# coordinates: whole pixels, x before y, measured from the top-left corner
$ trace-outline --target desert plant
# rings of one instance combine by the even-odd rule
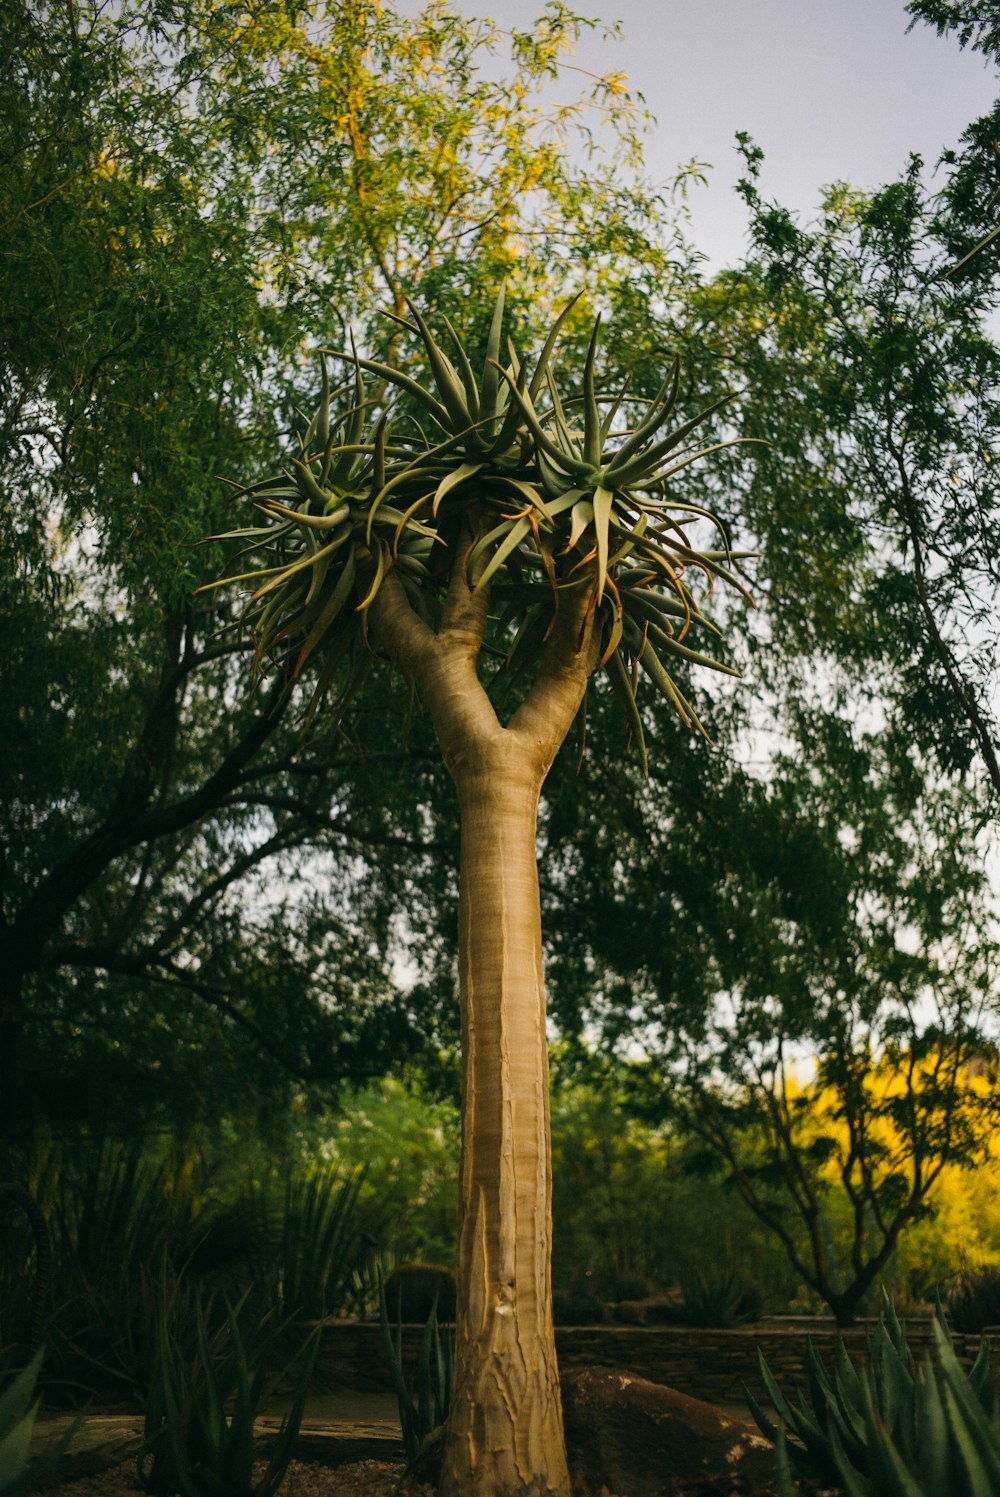
[[[1000,1267],[987,1267],[958,1281],[948,1294],[945,1304],[948,1320],[954,1330],[969,1334],[981,1333],[989,1327],[1000,1326]]]
[[[787,1442],[783,1425],[778,1430],[775,1443],[776,1483],[777,1497],[797,1497],[798,1486],[793,1477],[791,1465],[788,1455]]]
[[[361,1251],[359,1195],[365,1176],[364,1167],[345,1172],[334,1165],[293,1176],[286,1187],[279,1245],[280,1304],[286,1314],[321,1318],[342,1307],[350,1296],[352,1275]]]
[[[502,360],[503,294],[496,301],[479,376],[459,335],[445,322],[453,363],[413,304],[401,328],[421,349],[431,378],[423,383],[398,367],[337,352],[353,368],[336,411],[324,361],[320,407],[284,471],[241,488],[268,520],[230,533],[256,561],[224,582],[249,582],[253,590],[242,623],[253,635],[257,662],[290,681],[317,666],[311,713],[340,678],[335,714],[344,712],[379,654],[390,660],[421,693],[459,799],[461,828],[459,965],[464,1061],[455,1380],[442,1464],[441,1491],[449,1497],[502,1497],[535,1487],[565,1497],[569,1490],[551,1307],[551,1208],[547,1042],[536,838],[541,787],[574,721],[583,733],[589,679],[605,669],[644,766],[647,756],[637,690],[643,673],[691,730],[701,728],[697,713],[672,671],[698,664],[738,674],[692,647],[692,631],[713,630],[698,593],[721,579],[745,594],[727,532],[713,514],[677,495],[677,476],[703,453],[685,445],[730,396],[678,422],[679,366],[676,361],[651,401],[598,383],[598,324],[593,327],[578,390],[559,391],[552,354],[573,306],[560,313],[531,367],[512,348]],[[397,398],[397,412],[385,409],[387,390]]]
[[[34,1460],[29,1459],[30,1440],[40,1400],[35,1398],[35,1388],[43,1358],[43,1348],[39,1347],[28,1365],[19,1371],[0,1395],[0,1497],[25,1497],[50,1481],[59,1460],[70,1443],[78,1425],[78,1421],[71,1426],[50,1449]]]
[[[452,1348],[450,1336],[442,1333],[438,1320],[436,1303],[432,1304],[421,1339],[414,1379],[407,1381],[403,1366],[402,1341],[402,1321],[397,1318],[395,1338],[389,1320],[385,1285],[379,1271],[379,1311],[384,1351],[396,1394],[401,1428],[408,1461],[415,1459],[425,1438],[447,1418],[451,1398]]]
[[[106,1140],[54,1160],[49,1216],[54,1266],[61,1279],[70,1264],[93,1282],[115,1279],[124,1265],[146,1265],[157,1262],[165,1248],[177,1264],[189,1257],[207,1229],[193,1185],[191,1166],[184,1164],[175,1169],[150,1155],[142,1144],[129,1146]]]
[[[45,1186],[52,1243],[52,1282],[59,1287],[59,1301],[50,1319],[47,1382],[71,1399],[98,1390],[110,1397],[142,1397],[150,1380],[157,1329],[159,1264],[166,1263],[174,1278],[197,1252],[212,1228],[211,1215],[201,1210],[187,1165],[175,1170],[137,1147],[106,1141],[55,1158],[50,1164],[51,1178]],[[187,1283],[177,1295],[178,1314],[191,1298]]]
[[[809,1401],[800,1393],[795,1404],[786,1399],[760,1354],[761,1379],[780,1422],[777,1426],[746,1389],[748,1405],[764,1435],[776,1441],[783,1430],[791,1460],[801,1473],[841,1487],[852,1497],[988,1497],[1000,1489],[1000,1425],[997,1418],[988,1353],[985,1341],[970,1372],[962,1370],[942,1321],[933,1322],[934,1361],[914,1368],[904,1333],[890,1300],[885,1296],[883,1314],[869,1344],[869,1366],[856,1369],[840,1341],[832,1376],[810,1345],[806,1354]]]
[[[200,1307],[196,1316],[196,1345],[193,1356],[178,1338],[170,1324],[171,1296],[164,1281],[160,1304],[156,1368],[149,1391],[144,1422],[144,1444],[136,1463],[143,1490],[158,1497],[273,1497],[281,1485],[298,1431],[318,1351],[319,1327],[314,1328],[294,1362],[299,1364],[290,1410],[283,1421],[263,1475],[254,1482],[254,1424],[264,1400],[290,1372],[292,1364],[276,1372],[272,1363],[284,1329],[272,1316],[254,1322],[249,1345],[239,1322],[239,1308],[227,1307],[224,1325],[213,1334]]]
[[[433,1311],[441,1322],[453,1322],[455,1312],[455,1280],[453,1272],[444,1265],[419,1262],[406,1262],[395,1265],[385,1277],[384,1293],[387,1305],[398,1321],[425,1324]]]
[[[688,1325],[715,1328],[726,1328],[754,1321],[760,1317],[763,1301],[761,1291],[735,1269],[728,1268],[721,1271],[710,1272],[694,1271],[681,1280],[684,1305],[684,1320]]]
[[[0,1182],[0,1215],[4,1228],[2,1238],[5,1250],[7,1246],[7,1212],[14,1207],[28,1229],[29,1239],[26,1243],[16,1233],[13,1237],[13,1260],[5,1251],[0,1267],[3,1313],[0,1319],[0,1356],[32,1357],[42,1342],[51,1274],[51,1239],[47,1220],[33,1193],[12,1181]],[[30,1291],[25,1294],[24,1259],[34,1259],[30,1274]]]
[[[346,1170],[334,1164],[291,1173],[282,1187],[268,1179],[247,1184],[234,1204],[220,1212],[213,1234],[234,1242],[242,1235],[256,1301],[263,1312],[276,1306],[286,1318],[320,1319],[341,1309],[353,1296],[353,1278],[363,1252],[363,1224],[360,1195],[366,1171],[362,1166]],[[200,1266],[200,1254],[193,1263]]]

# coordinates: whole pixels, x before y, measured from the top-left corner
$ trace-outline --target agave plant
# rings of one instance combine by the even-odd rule
[[[43,1363],[44,1349],[39,1347],[30,1362],[13,1377],[0,1393],[0,1497],[24,1497],[53,1483],[60,1462],[78,1429],[82,1419],[75,1420],[69,1428],[41,1454],[30,1459],[30,1446],[35,1419],[41,1400],[35,1397],[36,1383]]]
[[[436,1295],[421,1336],[414,1378],[409,1382],[404,1373],[402,1318],[400,1313],[394,1336],[389,1317],[386,1288],[378,1266],[379,1315],[384,1353],[396,1395],[401,1430],[408,1461],[412,1463],[416,1458],[424,1441],[430,1433],[444,1423],[449,1410],[453,1353],[449,1331],[442,1331],[438,1320]]]
[[[1000,1430],[986,1341],[968,1373],[960,1365],[942,1321],[933,1321],[934,1362],[915,1367],[904,1332],[890,1300],[884,1296],[883,1313],[870,1344],[868,1367],[856,1369],[840,1342],[832,1375],[810,1346],[807,1350],[808,1401],[801,1393],[794,1403],[786,1398],[761,1356],[761,1378],[780,1422],[777,1426],[748,1391],[748,1405],[764,1435],[776,1442],[780,1437],[799,1472],[837,1486],[853,1497],[989,1497],[1000,1490]]]
[[[173,1298],[162,1279],[155,1368],[146,1400],[143,1447],[136,1461],[142,1490],[160,1497],[272,1497],[281,1487],[298,1433],[318,1350],[319,1327],[315,1327],[293,1360],[280,1372],[273,1364],[285,1330],[271,1315],[251,1322],[249,1339],[239,1313],[241,1306],[227,1307],[225,1323],[212,1333],[200,1308],[195,1317],[196,1343],[194,1352],[180,1341],[171,1322]],[[256,1477],[254,1426],[264,1401],[295,1367],[291,1404],[275,1440],[264,1472]]]
[[[693,1326],[728,1328],[759,1319],[762,1307],[762,1296],[760,1290],[735,1269],[727,1268],[720,1271],[704,1273],[694,1270],[683,1278],[681,1283],[684,1305],[684,1318],[686,1323]]]
[[[714,629],[703,604],[718,580],[745,594],[725,527],[709,511],[684,501],[675,488],[682,469],[707,450],[690,444],[699,426],[725,402],[678,420],[680,377],[676,361],[651,401],[636,401],[621,382],[607,392],[598,377],[599,325],[593,327],[579,390],[569,391],[556,372],[555,351],[573,304],[555,321],[532,362],[503,340],[504,297],[500,292],[478,372],[458,332],[444,321],[447,348],[415,306],[404,323],[429,370],[427,382],[352,352],[334,353],[350,377],[335,401],[324,350],[320,407],[282,471],[240,490],[266,520],[230,534],[250,558],[247,569],[223,580],[251,585],[243,622],[254,638],[257,667],[297,675],[318,664],[310,713],[338,678],[340,713],[378,651],[420,690],[457,792],[461,817],[459,972],[464,1034],[463,1139],[457,1279],[456,1357],[441,1477],[441,1497],[506,1497],[529,1489],[569,1497],[552,1320],[549,1262],[551,1221],[545,1011],[535,838],[541,785],[574,720],[581,724],[589,681],[606,670],[645,764],[646,750],[637,690],[641,672],[692,727],[699,719],[673,671],[698,664],[733,673],[691,644],[698,631]]]

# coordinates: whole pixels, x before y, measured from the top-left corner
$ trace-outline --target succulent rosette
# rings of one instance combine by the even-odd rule
[[[572,301],[554,322],[533,365],[521,359],[509,339],[502,359],[504,293],[501,288],[494,308],[482,370],[477,375],[462,339],[446,318],[447,349],[411,303],[411,320],[395,319],[423,345],[428,377],[422,381],[403,370],[350,353],[320,350],[322,390],[319,408],[300,440],[300,451],[279,474],[240,489],[267,521],[221,538],[242,540],[253,565],[212,585],[254,584],[241,622],[252,632],[258,666],[271,659],[298,676],[313,657],[320,661],[313,706],[350,656],[363,670],[367,644],[366,616],[388,573],[395,571],[415,611],[434,627],[449,580],[459,526],[469,517],[476,534],[466,562],[470,587],[490,590],[490,651],[497,663],[496,686],[515,687],[550,632],[568,590],[589,589],[600,632],[599,669],[606,669],[645,762],[644,731],[635,698],[640,670],[689,725],[702,726],[666,663],[678,659],[735,675],[736,670],[691,646],[692,631],[719,632],[702,605],[718,579],[748,596],[725,527],[712,511],[674,496],[673,480],[689,464],[738,438],[701,447],[691,444],[699,427],[733,397],[728,395],[695,416],[674,422],[681,372],[677,359],[649,402],[599,389],[596,372],[600,319],[593,325],[579,393],[561,394],[553,356]],[[332,391],[327,360],[331,355],[351,370],[347,383]],[[697,543],[707,524],[719,538],[711,549]],[[390,409],[384,392],[395,393],[404,413]],[[634,424],[615,429],[625,410]]]

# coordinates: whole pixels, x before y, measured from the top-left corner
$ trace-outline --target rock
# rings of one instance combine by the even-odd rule
[[[640,1299],[619,1301],[613,1308],[614,1318],[621,1323],[643,1326],[657,1324],[679,1324],[684,1322],[684,1308],[683,1297],[678,1290],[666,1293],[652,1294]]]
[[[774,1478],[773,1449],[754,1427],[724,1414],[721,1410],[669,1388],[612,1368],[593,1367],[568,1370],[561,1380],[567,1450],[574,1491],[584,1497],[597,1497],[603,1489],[622,1497],[659,1497],[670,1489],[672,1478],[695,1478],[738,1473],[762,1483]]]
[[[569,1369],[561,1378],[566,1444],[574,1497],[659,1497],[672,1491],[672,1480],[742,1476],[764,1484],[775,1477],[772,1447],[754,1427],[729,1416],[712,1405],[619,1370],[600,1367]],[[443,1427],[431,1432],[397,1490],[397,1497],[432,1497],[439,1476],[444,1434]]]

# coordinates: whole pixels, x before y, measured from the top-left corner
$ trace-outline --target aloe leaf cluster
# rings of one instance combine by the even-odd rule
[[[500,288],[479,371],[457,330],[443,318],[447,338],[441,342],[413,303],[403,325],[423,352],[425,379],[352,352],[320,351],[322,388],[318,410],[301,436],[299,451],[280,472],[239,490],[264,520],[215,538],[242,542],[243,568],[211,586],[246,583],[252,592],[242,620],[254,639],[258,666],[270,660],[297,676],[314,657],[321,662],[313,702],[318,701],[349,660],[348,681],[364,670],[367,612],[393,572],[416,612],[433,626],[439,616],[463,515],[476,516],[476,540],[468,560],[470,586],[491,588],[492,644],[500,678],[509,686],[530,668],[570,593],[588,588],[598,613],[601,667],[607,669],[645,763],[642,724],[635,700],[640,672],[669,700],[688,725],[702,726],[669,668],[677,660],[737,674],[690,643],[697,630],[720,632],[705,613],[704,600],[720,579],[747,595],[724,524],[711,511],[679,499],[674,484],[682,469],[717,446],[697,447],[697,429],[733,397],[679,421],[680,364],[676,359],[652,400],[637,400],[626,387],[607,392],[597,375],[600,319],[593,328],[579,389],[567,394],[557,377],[555,349],[574,302],[554,321],[534,362],[525,360],[503,335],[504,291]],[[327,358],[345,361],[350,377],[338,390],[331,389]]]
[[[841,1488],[850,1497],[994,1497],[1000,1490],[1000,1429],[987,1346],[984,1340],[973,1366],[967,1373],[957,1360],[949,1334],[940,1319],[933,1322],[933,1359],[915,1367],[902,1328],[888,1298],[870,1345],[868,1366],[856,1368],[840,1342],[832,1375],[810,1345],[807,1351],[808,1398],[800,1392],[794,1402],[787,1399],[760,1355],[761,1377],[779,1421],[777,1425],[747,1391],[748,1404],[762,1432],[786,1450],[798,1472]]]
[[[276,1375],[272,1364],[282,1331],[271,1319],[256,1327],[253,1347],[248,1345],[240,1325],[238,1310],[228,1306],[223,1326],[210,1333],[203,1310],[196,1315],[196,1345],[193,1351],[181,1345],[171,1329],[168,1294],[163,1294],[159,1323],[156,1368],[146,1405],[143,1448],[136,1463],[143,1491],[165,1497],[273,1497],[282,1484],[299,1428],[318,1349],[319,1327],[313,1331],[296,1359],[299,1369],[291,1404],[261,1476],[254,1480],[254,1424],[265,1399],[293,1366]]]
[[[379,1270],[379,1310],[383,1347],[397,1399],[401,1430],[408,1462],[414,1461],[426,1437],[446,1421],[451,1400],[452,1348],[450,1336],[442,1331],[438,1322],[436,1298],[422,1333],[414,1379],[407,1381],[403,1368],[401,1314],[398,1319],[394,1336],[389,1320],[384,1282]]]
[[[52,1446],[34,1459],[30,1458],[30,1445],[40,1401],[34,1394],[45,1350],[39,1346],[30,1362],[15,1375],[0,1394],[0,1497],[24,1497],[51,1483],[58,1463],[79,1427],[80,1419],[76,1420]]]

